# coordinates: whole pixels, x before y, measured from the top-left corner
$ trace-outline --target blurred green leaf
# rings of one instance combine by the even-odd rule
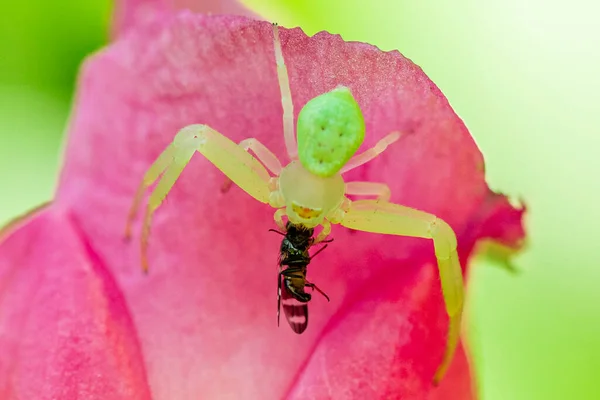
[[[83,58],[103,45],[107,39],[110,0],[84,2],[73,0],[54,2],[35,0],[26,2],[10,2],[2,5],[0,16],[0,52],[3,56],[0,68],[0,180],[3,195],[0,199],[0,224],[52,197],[53,187],[58,171],[59,149],[69,110],[69,102],[73,95],[77,72]]]
[[[3,5],[0,15],[0,51],[4,56],[0,68],[0,85],[22,85],[39,90],[47,91],[64,99],[70,98],[77,70],[82,59],[106,42],[108,21],[111,1],[88,1],[66,0],[57,3],[38,0],[24,2],[10,2]]]

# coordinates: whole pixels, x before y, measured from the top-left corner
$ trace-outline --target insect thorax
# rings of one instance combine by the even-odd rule
[[[319,177],[306,170],[300,162],[296,160],[287,165],[281,172],[279,178],[279,189],[285,201],[286,213],[290,221],[294,224],[302,224],[308,227],[314,227],[322,223],[325,217],[340,206],[344,198],[345,186],[343,179],[339,173],[329,177]]]

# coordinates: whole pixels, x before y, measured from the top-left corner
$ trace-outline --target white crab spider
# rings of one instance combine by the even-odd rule
[[[148,169],[137,191],[127,220],[126,236],[130,236],[131,224],[147,188],[160,178],[148,201],[142,225],[141,244],[141,261],[144,272],[148,270],[147,251],[152,215],[160,205],[195,152],[201,153],[239,187],[257,200],[277,208],[273,218],[280,229],[285,230],[284,215],[294,224],[302,224],[310,228],[323,226],[314,243],[324,240],[331,231],[331,224],[339,224],[352,229],[369,232],[432,239],[434,246],[447,313],[450,318],[446,349],[442,362],[435,375],[434,382],[439,382],[450,363],[459,340],[460,324],[463,306],[463,279],[456,249],[457,245],[456,236],[449,225],[432,214],[389,202],[390,190],[386,184],[374,182],[344,182],[342,174],[362,165],[376,157],[400,137],[399,133],[391,133],[382,139],[372,148],[359,155],[354,155],[364,139],[365,128],[361,110],[347,88],[340,87],[312,99],[301,109],[297,123],[297,137],[294,131],[293,108],[287,70],[282,53],[278,27],[273,24],[275,56],[283,110],[284,141],[290,161],[285,168],[271,151],[254,138],[245,139],[238,144],[206,125],[190,125],[180,130],[172,142]],[[373,200],[350,201],[345,195],[375,196]]]

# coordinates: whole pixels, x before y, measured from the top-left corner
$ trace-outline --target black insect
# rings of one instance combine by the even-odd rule
[[[308,324],[308,308],[307,304],[311,299],[311,294],[305,292],[305,287],[309,287],[319,292],[329,301],[329,297],[314,284],[306,281],[307,266],[315,256],[326,248],[327,244],[318,250],[314,255],[310,256],[309,249],[314,243],[313,233],[314,229],[288,222],[285,233],[270,229],[284,236],[280,248],[279,263],[277,321],[279,326],[280,310],[282,305],[287,321],[294,332],[300,334],[304,332]],[[321,242],[328,243],[334,239]]]

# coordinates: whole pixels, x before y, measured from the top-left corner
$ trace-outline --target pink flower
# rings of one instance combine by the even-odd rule
[[[335,242],[310,265],[309,277],[331,296],[331,304],[316,296],[310,304],[311,320],[307,331],[299,337],[286,326],[276,327],[276,277],[279,236],[268,232],[273,227],[271,207],[258,203],[237,188],[221,194],[224,176],[200,155],[195,155],[154,219],[149,251],[150,273],[141,273],[138,242],[124,242],[123,230],[132,197],[145,170],[183,125],[206,123],[235,141],[255,136],[285,161],[280,97],[275,68],[270,24],[231,16],[208,17],[185,12],[173,13],[167,7],[122,24],[123,33],[114,43],[85,62],[70,127],[64,167],[54,203],[13,226],[0,247],[0,399],[281,399],[470,399],[472,384],[464,352],[459,349],[449,373],[437,389],[430,382],[443,354],[447,322],[431,242],[422,240],[355,232],[334,225]],[[401,130],[407,134],[377,159],[350,173],[347,178],[386,182],[392,188],[392,201],[434,213],[447,221],[457,232],[461,260],[465,263],[478,239],[491,238],[516,247],[523,236],[520,210],[513,209],[503,197],[490,192],[484,180],[483,159],[469,133],[436,86],[416,66],[396,52],[385,53],[363,43],[345,43],[340,37],[323,33],[308,38],[300,29],[281,30],[283,49],[289,71],[296,114],[309,99],[340,84],[349,86],[363,109],[367,126],[366,149],[390,131]]]

